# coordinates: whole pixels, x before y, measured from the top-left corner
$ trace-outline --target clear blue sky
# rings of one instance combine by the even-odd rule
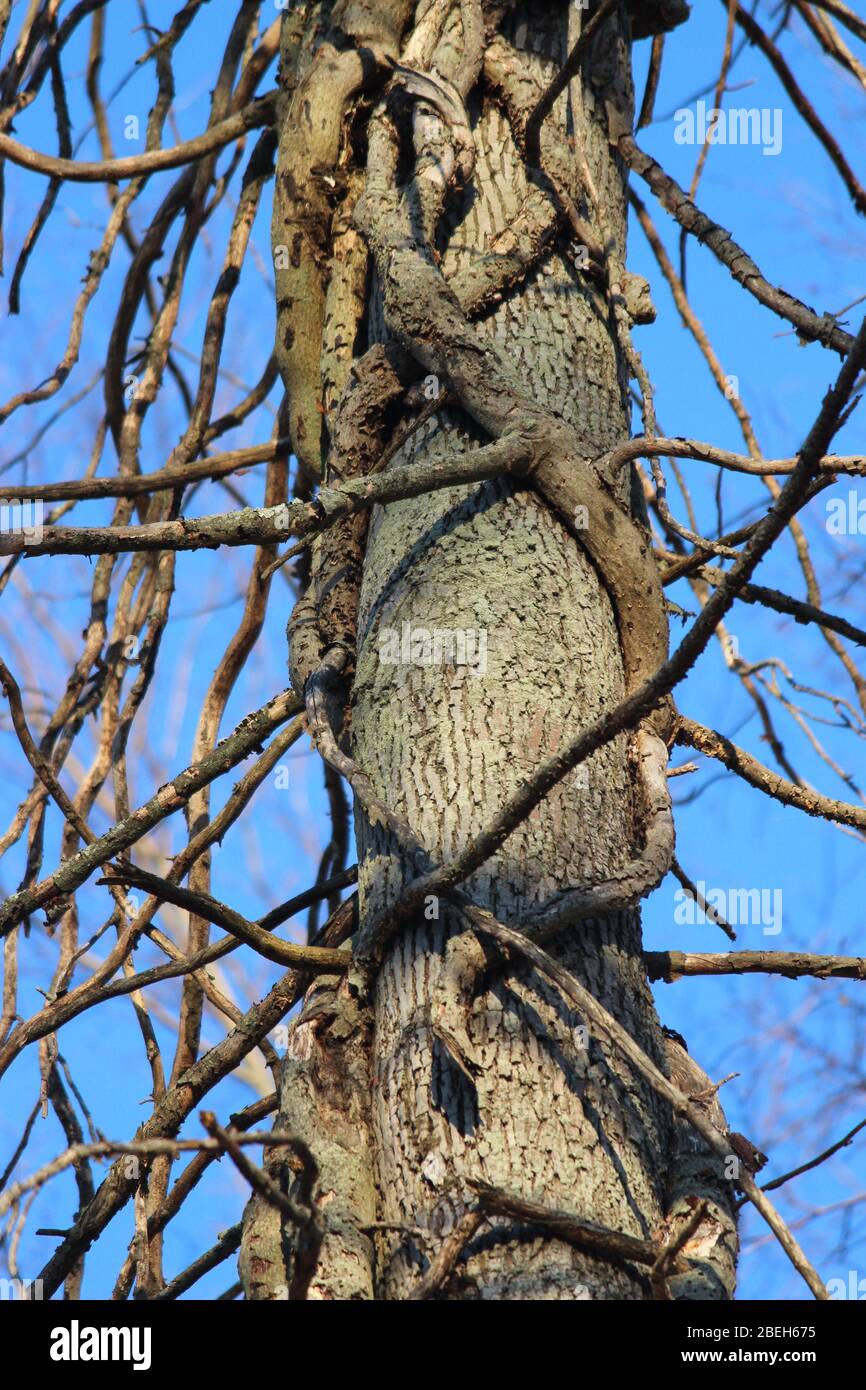
[[[866,1113],[863,1006],[855,984],[794,982],[756,976],[656,986],[661,1019],[686,1035],[692,1052],[714,1079],[739,1071],[722,1095],[730,1123],[769,1151],[771,1177],[813,1156]],[[837,311],[866,292],[863,229],[832,168],[760,55],[746,48],[733,67],[731,104],[782,109],[782,149],[776,157],[749,146],[714,147],[703,176],[698,203],[730,229],[772,280],[821,310]],[[715,887],[766,887],[783,893],[783,930],[772,938],[747,925],[740,932],[741,947],[863,954],[864,851],[857,838],[776,804],[702,762],[700,773],[673,784],[679,800],[678,857],[691,876]],[[688,247],[689,293],[727,372],[735,375],[766,455],[790,455],[802,441],[839,363],[819,346],[806,347],[729,279],[706,249]],[[241,611],[245,556],[180,556],[175,607],[150,703],[149,742],[130,773],[133,801],[142,802],[167,773],[186,766],[202,692]],[[71,300],[106,218],[105,190],[97,185],[66,185],[24,280],[22,316],[0,318],[0,396],[47,377],[67,332]],[[214,891],[252,917],[309,884],[317,858],[321,797],[318,765],[300,744],[289,758],[291,789],[261,788],[247,831],[236,829],[214,855]],[[91,566],[77,559],[31,562],[22,568],[29,590],[8,592],[0,609],[0,645],[13,670],[37,672],[27,695],[35,711],[53,707],[87,615]],[[639,227],[631,234],[630,265],[650,279],[660,318],[636,337],[656,384],[662,429],[740,449],[738,426],[682,325]],[[127,1000],[121,998],[63,1029],[59,1045],[103,1132],[128,1137],[146,1113],[150,1080]],[[866,1275],[866,1136],[831,1162],[782,1190],[779,1201],[825,1278]],[[721,0],[700,0],[689,24],[669,37],[655,123],[639,140],[687,187],[697,150],[675,143],[673,112],[713,89],[726,19]],[[248,386],[258,377],[272,346],[273,300],[269,279],[269,187],[232,309],[224,368]],[[815,630],[740,604],[728,623],[746,660],[779,657],[799,684],[854,696]],[[784,51],[864,180],[866,93],[825,61],[797,23]],[[681,709],[771,762],[750,700],[714,645],[677,696]],[[166,142],[200,131],[233,5],[206,4],[176,54],[176,130]],[[62,393],[44,406],[14,415],[0,437],[0,469],[31,441],[38,427],[98,373],[128,255],[121,248],[90,311],[81,360]],[[169,1230],[167,1273],[177,1273],[239,1217],[244,1186],[226,1163],[215,1169]],[[804,514],[828,608],[864,623],[863,537],[827,534],[825,495]],[[58,425],[0,480],[81,475],[100,410],[100,384]],[[281,584],[274,593],[265,632],[229,704],[223,732],[286,683],[284,627],[290,592]],[[745,1212],[739,1297],[799,1300],[809,1294],[757,1218]],[[232,206],[224,205],[204,233],[176,335],[179,347],[195,352],[225,243]],[[722,950],[728,945],[717,928],[675,924],[675,881],[668,879],[645,908],[647,947]],[[76,1202],[69,1174],[44,1189],[30,1214],[18,1258],[24,1275],[35,1277],[53,1242],[32,1235],[36,1227],[68,1225]],[[9,1072],[0,1120],[0,1170],[5,1165],[39,1089],[36,1057],[31,1047]],[[133,0],[112,0],[102,88],[108,94],[145,46]],[[131,1207],[113,1222],[88,1259],[86,1293],[106,1297],[131,1235]],[[126,117],[138,116],[143,129],[155,88],[151,66],[135,73],[110,105],[111,128],[119,155],[142,147],[124,138]],[[7,168],[7,277],[45,181]],[[801,730],[774,703],[774,717],[800,773],[830,795],[848,798],[849,789],[815,754]],[[176,438],[180,416],[170,387],[146,424],[143,469],[160,466]],[[23,946],[22,1013],[38,1009],[53,957],[38,925]],[[18,802],[25,769],[6,719],[0,732],[0,818],[4,827]],[[759,482],[727,476],[723,487],[726,525],[753,518],[766,503]],[[63,54],[75,131],[86,122],[84,86],[88,25]],[[43,150],[57,148],[48,94],[15,124],[18,138]],[[803,583],[789,541],[761,568],[759,580],[802,597]],[[705,534],[715,528],[714,473],[698,463],[683,462]],[[818,726],[827,748],[847,772],[862,780],[860,747],[853,731]],[[65,1147],[54,1116],[40,1121],[19,1174]],[[255,1097],[248,1085],[230,1080],[208,1099],[223,1116]],[[226,439],[226,448],[263,440],[271,427],[264,411]],[[154,177],[133,220],[139,231],[174,175]],[[211,484],[196,494],[193,509],[208,513],[233,506],[225,491]],[[235,1276],[229,1263],[196,1286],[197,1297],[218,1294]],[[0,864],[0,890],[14,889],[23,865],[17,850]],[[839,452],[863,450],[859,413],[836,441]],[[249,971],[254,996],[262,994],[278,970],[256,960]],[[107,509],[93,502],[76,507],[71,523],[105,522]],[[786,685],[785,696],[833,721],[831,708]],[[103,898],[83,892],[83,928],[93,930]],[[227,377],[221,382],[216,411],[237,400],[245,388]],[[673,255],[678,234],[640,185]],[[151,22],[165,27],[175,8],[161,0],[150,7]],[[260,501],[258,474],[236,482],[250,502]],[[157,1014],[154,1023],[168,1061],[174,1037]],[[164,845],[177,849],[184,833],[178,819]],[[683,586],[671,596],[693,610],[694,596]],[[638,93],[649,51],[637,47]],[[98,154],[92,134],[77,153],[84,159]],[[55,862],[56,835],[48,836],[45,863]],[[224,779],[213,799],[220,806],[232,779]],[[819,1220],[810,1216],[815,1207],[838,1208]],[[92,820],[100,830],[109,823],[101,807]]]

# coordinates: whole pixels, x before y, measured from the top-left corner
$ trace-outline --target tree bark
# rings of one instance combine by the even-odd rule
[[[374,979],[371,1040],[345,984],[333,993],[346,1086],[321,1085],[328,1027],[304,1044],[296,1033],[285,1075],[281,1122],[319,1151],[330,1195],[340,1186],[335,1128],[348,1165],[338,1218],[355,1229],[377,1222],[374,1247],[331,1240],[309,1296],[407,1299],[474,1199],[478,1180],[645,1242],[665,1238],[701,1196],[711,1205],[688,1246],[694,1272],[668,1284],[673,1297],[724,1298],[732,1294],[736,1243],[729,1185],[717,1161],[672,1116],[669,1108],[603,1037],[593,1036],[551,983],[527,966],[492,953],[468,1009],[467,1032],[478,1070],[463,1072],[435,1031],[446,943],[468,925],[456,907],[436,898],[392,942]],[[426,494],[373,511],[366,540],[351,707],[351,752],[381,799],[409,824],[437,863],[458,854],[545,759],[622,697],[626,685],[616,616],[600,574],[572,533],[527,482],[504,478]],[[478,319],[474,331],[517,371],[538,404],[579,433],[589,458],[597,458],[630,436],[628,367],[610,307],[562,233],[532,271]],[[575,5],[524,0],[488,7],[487,63],[468,103],[476,156],[473,178],[447,208],[434,257],[451,285],[483,270],[517,221],[532,188],[513,124],[516,100],[529,110],[562,66],[586,19]],[[644,827],[631,740],[621,735],[572,772],[464,885],[474,902],[518,929],[527,914],[564,889],[606,881],[639,853]],[[646,1268],[590,1251],[511,1217],[492,1216],[472,1235],[438,1297],[462,1299],[642,1299],[656,1296]],[[584,162],[598,201],[592,218],[613,264],[625,263],[626,177],[608,142],[607,103],[632,121],[629,19],[623,6],[604,27],[548,119],[561,145],[571,153],[569,197],[587,201],[577,172]],[[645,974],[639,910],[629,907],[562,932],[547,947],[668,1074],[672,1065]],[[361,935],[420,869],[382,821],[356,801]],[[468,414],[446,403],[393,456],[391,467],[458,455],[489,441]],[[442,77],[453,77],[465,51],[460,5],[456,5],[431,60]],[[375,275],[365,309],[366,345],[391,343]],[[629,506],[629,478],[621,474],[605,480]],[[691,1090],[701,1090],[700,1069],[688,1061]],[[424,642],[439,631],[445,657]],[[447,384],[426,378],[427,396]]]

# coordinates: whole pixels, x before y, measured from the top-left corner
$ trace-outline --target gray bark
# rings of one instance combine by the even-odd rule
[[[473,1080],[460,1071],[433,1032],[446,942],[467,924],[445,900],[435,900],[390,945],[373,986],[374,1030],[370,1049],[362,1026],[342,1020],[337,1041],[351,1084],[317,1096],[309,1077],[323,1068],[296,1034],[284,1081],[281,1121],[311,1144],[324,1169],[329,1203],[340,1180],[340,1155],[355,1145],[338,1210],[342,1230],[379,1221],[374,1250],[333,1240],[312,1296],[405,1299],[473,1198],[470,1180],[480,1180],[627,1235],[650,1241],[669,1231],[697,1194],[713,1204],[687,1251],[704,1261],[671,1292],[686,1298],[729,1297],[736,1249],[729,1190],[713,1157],[672,1119],[669,1108],[606,1041],[590,1034],[553,986],[527,966],[493,955],[471,1003],[467,1032],[480,1068]],[[430,492],[373,511],[366,543],[351,716],[351,751],[381,799],[409,823],[438,863],[457,854],[547,756],[622,697],[625,686],[620,640],[612,606],[598,573],[571,533],[527,484],[503,478]],[[626,369],[604,298],[569,259],[564,235],[526,280],[476,324],[475,331],[521,374],[535,401],[579,431],[590,456],[602,455],[631,434]],[[641,805],[627,736],[609,743],[559,785],[465,886],[475,902],[513,926],[563,889],[600,884],[632,860],[641,843]],[[462,1299],[641,1299],[653,1296],[648,1274],[497,1216],[480,1226],[441,1296]],[[628,22],[621,14],[601,36],[549,121],[585,155],[617,262],[625,259],[625,175],[609,150],[604,103],[631,111]],[[647,983],[638,910],[623,910],[564,931],[548,946],[665,1072],[671,1063]],[[527,190],[524,163],[501,105],[477,91],[470,105],[477,159],[473,181],[451,213],[439,247],[445,279],[471,276],[490,237],[513,226]],[[579,32],[580,11],[571,6],[522,0],[501,23],[529,82],[545,88]],[[384,825],[356,803],[361,932],[420,870]],[[488,439],[464,414],[446,406],[390,462],[393,468],[458,456]],[[486,641],[486,663],[390,661],[406,626],[445,633]],[[369,342],[388,341],[375,281],[366,314]],[[628,478],[610,479],[628,500]],[[374,1197],[360,1172],[367,1161]]]
[[[396,504],[373,517],[365,565],[353,714],[354,754],[384,798],[409,821],[437,859],[454,856],[544,756],[623,694],[622,663],[610,604],[593,570],[563,526],[531,492],[507,482],[489,482]],[[469,1198],[466,1177],[476,1177],[635,1235],[649,1237],[663,1219],[672,1136],[670,1120],[654,1097],[596,1038],[581,1046],[580,1023],[535,974],[519,968],[475,999],[469,1035],[483,1066],[476,1093],[432,1039],[430,1007],[447,938],[461,923],[440,902],[391,949],[377,981],[373,1119],[381,1218],[445,1235]],[[539,400],[579,429],[596,455],[629,433],[623,374],[608,324],[564,255],[554,252],[527,284],[478,327],[522,373]],[[566,779],[467,886],[476,901],[511,923],[564,886],[601,881],[626,861],[634,841],[633,794],[625,739],[617,740]],[[460,1298],[641,1298],[646,1283],[557,1241],[533,1238],[500,1224],[479,1233],[453,1287]],[[632,912],[585,923],[553,951],[658,1061],[658,1026],[643,968],[639,916]],[[476,125],[477,162],[473,186],[448,240],[443,267],[448,277],[467,266],[485,239],[513,222],[525,192],[523,167],[502,112],[490,104]],[[480,678],[467,667],[382,664],[382,630],[406,624],[487,633],[487,672]],[[591,86],[552,118],[572,122],[624,253],[624,205],[621,174],[610,159]],[[391,901],[412,871],[382,828],[370,827],[359,814],[362,920]],[[558,7],[521,5],[510,36],[517,48],[538,55],[530,67],[543,82],[566,57],[565,18]],[[405,1298],[430,1253],[417,1240],[381,1237],[377,1277],[382,1297]],[[444,410],[413,451],[424,458],[468,448],[471,436]],[[615,80],[622,74],[623,45],[617,42],[604,55]]]

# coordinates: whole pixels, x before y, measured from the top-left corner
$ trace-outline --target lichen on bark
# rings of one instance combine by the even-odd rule
[[[319,1197],[332,1244],[310,1296],[406,1299],[483,1181],[646,1241],[666,1238],[701,1197],[709,1205],[692,1243],[704,1265],[672,1295],[699,1298],[731,1296],[736,1248],[730,1184],[709,1149],[697,1161],[668,1105],[603,1036],[594,1034],[548,979],[512,958],[504,971],[494,951],[467,1006],[466,1031],[477,1070],[469,1076],[456,1065],[435,1025],[447,942],[467,926],[462,913],[443,898],[429,902],[387,947],[369,996],[350,979],[340,987],[343,1011],[295,1025],[284,1075],[280,1120],[307,1139],[324,1173]],[[381,799],[408,823],[436,863],[458,854],[542,761],[622,697],[630,677],[622,619],[595,557],[533,483],[503,477],[423,494],[373,511],[366,539],[351,706],[351,753]],[[581,23],[575,7],[523,0],[513,6],[486,6],[488,62],[466,74],[460,38],[474,4],[447,6],[436,38],[434,4],[419,4],[427,70],[443,83],[465,83],[475,159],[471,180],[455,193],[444,128],[419,90],[364,120],[395,121],[437,158],[417,164],[418,245],[474,324],[474,338],[550,419],[553,440],[561,429],[598,459],[630,434],[628,368],[608,293],[581,270],[522,157],[517,96],[544,90],[566,58]],[[475,903],[515,926],[566,889],[613,880],[641,849],[645,814],[628,735],[621,735],[568,775],[463,886]],[[490,1217],[471,1240],[440,1297],[466,1299],[640,1299],[655,1296],[647,1274],[505,1218]],[[590,181],[613,265],[626,262],[625,174],[609,142],[609,111],[631,113],[628,22],[621,13],[603,31],[548,121],[559,147],[581,152],[560,174],[573,204],[592,216],[584,180]],[[629,904],[558,933],[549,948],[663,1071],[670,1065],[643,964],[639,910]],[[417,862],[384,821],[356,801],[361,938],[417,873]],[[444,402],[389,461],[392,467],[460,456],[489,438],[468,407]],[[382,260],[371,283],[356,348],[395,348],[390,298],[413,310],[410,258]],[[464,642],[465,662],[411,660],[412,629]],[[344,115],[360,93],[351,57],[335,58],[333,94]],[[307,368],[299,391],[293,362],[282,361],[288,391],[305,408],[320,379]],[[602,478],[618,513],[630,507],[629,477]],[[323,328],[315,297],[305,355],[316,358]],[[281,136],[281,168],[299,159],[288,127]],[[409,16],[392,5],[398,37]],[[430,393],[448,386],[426,374]],[[449,341],[433,345],[447,364]],[[340,402],[328,413],[339,430]],[[401,348],[417,346],[401,328]]]

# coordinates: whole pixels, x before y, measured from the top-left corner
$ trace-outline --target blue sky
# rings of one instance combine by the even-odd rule
[[[863,1010],[854,982],[798,982],[755,976],[655,986],[661,1019],[687,1036],[691,1051],[714,1079],[739,1071],[722,1095],[730,1122],[770,1153],[769,1177],[805,1161],[852,1127],[866,1112]],[[781,150],[770,156],[754,145],[713,147],[697,201],[744,245],[768,277],[821,311],[838,311],[866,292],[864,229],[831,166],[760,54],[746,48],[733,67],[731,105],[781,110]],[[701,771],[677,782],[679,860],[690,875],[716,887],[764,887],[782,893],[782,931],[766,937],[758,925],[740,929],[741,947],[863,954],[864,847],[855,837],[769,800],[699,759]],[[802,347],[788,327],[736,286],[706,249],[688,246],[688,293],[728,374],[734,374],[766,455],[795,453],[838,369],[838,359],[816,346]],[[242,608],[246,556],[233,552],[179,557],[175,605],[148,711],[148,738],[131,767],[131,798],[138,804],[171,772],[186,766],[202,693]],[[267,782],[256,796],[247,827],[234,829],[214,856],[214,891],[252,917],[308,885],[316,867],[323,804],[317,762],[300,743],[287,758],[289,790]],[[67,330],[72,297],[106,220],[105,190],[97,185],[65,185],[24,281],[22,315],[0,317],[0,397],[48,376]],[[0,482],[75,477],[82,473],[100,411],[105,342],[128,258],[120,248],[90,309],[81,360],[63,391],[43,406],[13,415],[0,436]],[[88,611],[89,561],[30,561],[0,608],[0,647],[27,690],[35,718],[56,701]],[[631,230],[629,264],[651,282],[659,321],[635,334],[656,386],[659,422],[664,430],[741,450],[739,429],[680,319],[639,226]],[[116,1138],[129,1136],[146,1113],[150,1079],[127,999],[119,999],[61,1030],[59,1045],[102,1131]],[[866,1135],[776,1195],[825,1278],[866,1274]],[[675,111],[712,95],[724,33],[724,5],[699,0],[690,23],[669,37],[655,120],[638,141],[687,187],[698,150],[675,143]],[[237,400],[259,375],[270,352],[273,326],[267,189],[232,310],[216,414]],[[745,660],[779,658],[799,685],[856,697],[815,629],[739,604],[728,621]],[[786,56],[862,179],[866,177],[862,139],[866,93],[822,56],[797,23],[783,41]],[[750,699],[714,644],[678,693],[679,708],[773,764]],[[857,482],[844,479],[803,514],[828,608],[864,625],[863,535],[833,536],[826,531],[827,496],[845,497]],[[175,141],[200,131],[233,5],[206,4],[176,54]],[[169,1231],[167,1273],[177,1273],[239,1216],[245,1186],[225,1162],[214,1169]],[[264,633],[228,705],[224,732],[286,683],[284,626],[291,594],[282,582],[275,588]],[[798,1300],[809,1294],[758,1218],[745,1212],[739,1297]],[[233,211],[226,203],[203,234],[175,337],[180,351],[196,351]],[[718,928],[675,922],[676,882],[669,877],[645,906],[646,944],[651,949],[725,950]],[[23,1274],[34,1277],[52,1245],[34,1229],[68,1224],[76,1201],[68,1174],[44,1189],[30,1213],[18,1256]],[[111,0],[103,80],[106,95],[132,66],[145,44],[133,0]],[[0,1170],[14,1148],[39,1087],[31,1048],[10,1069],[0,1121]],[[851,795],[790,716],[774,704],[773,717],[799,773],[832,797]],[[150,66],[135,72],[109,106],[117,154],[142,148],[124,135],[135,115],[143,129],[154,91]],[[9,167],[6,204],[7,278],[45,180]],[[88,1259],[87,1294],[107,1295],[132,1232],[130,1207],[112,1223]],[[167,386],[145,429],[142,467],[163,464],[178,434],[178,400]],[[22,1013],[38,1009],[54,951],[37,925],[23,946]],[[5,719],[0,728],[0,820],[5,827],[21,796],[23,762]],[[726,526],[753,519],[767,503],[759,481],[726,475],[723,494]],[[84,25],[63,57],[75,130],[86,122],[84,87],[88,26]],[[682,462],[703,532],[715,533],[715,472],[700,463]],[[757,581],[803,596],[802,577],[787,539],[761,568]],[[53,119],[47,95],[16,122],[16,137],[42,150],[56,149]],[[825,747],[855,781],[864,775],[855,731],[819,725]],[[258,959],[229,977],[239,1003],[263,994],[277,969]],[[54,1116],[38,1122],[21,1174],[65,1147]],[[279,398],[275,388],[265,410],[224,440],[227,448],[266,439]],[[256,1097],[249,1084],[232,1079],[208,1098],[223,1116]],[[139,231],[174,175],[153,178],[133,219]],[[234,502],[213,483],[199,490],[191,507],[200,512],[226,510]],[[36,429],[93,380],[92,391],[32,447]],[[785,696],[832,721],[834,710],[781,678]],[[863,451],[859,411],[836,440],[837,452]],[[18,846],[0,865],[0,891],[15,888],[23,861]],[[218,1294],[234,1277],[228,1264],[196,1286],[197,1297]],[[678,233],[637,180],[673,257]],[[74,524],[105,522],[105,507],[87,502],[68,518]],[[101,920],[102,898],[82,893],[84,925]],[[175,1038],[157,1010],[153,1019],[168,1063]],[[249,502],[261,500],[255,470],[235,483]],[[641,92],[649,45],[636,47],[637,93]],[[161,839],[167,852],[183,843],[180,820]],[[155,2],[150,21],[165,26],[175,6]],[[670,596],[692,611],[695,596],[682,584]],[[77,152],[82,159],[98,154],[91,134]],[[59,845],[52,830],[44,862],[54,862]],[[98,831],[108,826],[107,806],[91,817]],[[158,997],[169,1009],[177,993],[168,986]],[[208,1045],[220,1037],[219,1024],[207,1022]],[[232,778],[213,794],[221,806]],[[672,480],[670,503],[684,514]],[[856,331],[863,305],[847,316]],[[27,447],[27,464],[8,462]]]

